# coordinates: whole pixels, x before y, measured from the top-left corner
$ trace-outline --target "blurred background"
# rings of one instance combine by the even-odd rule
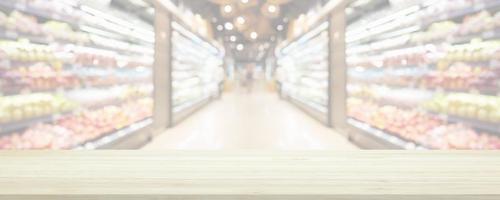
[[[243,149],[288,150],[407,149],[412,150],[453,149],[500,149],[500,0],[139,0],[1,0],[0,6],[0,149],[152,149],[175,150],[239,150]]]

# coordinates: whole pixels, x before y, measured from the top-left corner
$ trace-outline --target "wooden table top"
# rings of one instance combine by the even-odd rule
[[[0,199],[241,199],[392,199],[475,199],[500,199],[500,151],[471,152],[467,151],[444,152],[438,151],[362,151],[340,152],[199,152],[122,151],[2,151],[0,155]]]

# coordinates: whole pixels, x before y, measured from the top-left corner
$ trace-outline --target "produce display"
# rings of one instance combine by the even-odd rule
[[[469,94],[451,94],[443,95],[437,95],[430,101],[424,103],[424,107],[429,110],[440,113],[444,113],[450,115],[463,117],[467,118],[480,120],[486,122],[490,122],[497,125],[497,127],[500,127],[500,96],[488,96]]]
[[[122,130],[144,121],[152,116],[154,103],[152,99],[153,85],[152,70],[154,50],[154,33],[152,25],[139,19],[126,23],[108,13],[125,13],[113,7],[95,8],[87,2],[72,0],[65,1],[51,0],[1,0],[0,5],[0,149],[69,149],[84,145],[102,137],[117,135]],[[98,13],[107,13],[96,20]]]
[[[277,76],[281,86],[281,93],[287,96],[303,103],[326,116],[328,111],[329,93],[329,66],[328,57],[329,53],[328,48],[328,34],[327,30],[328,24],[324,23],[317,28],[296,39],[295,41],[279,50],[277,64],[278,62]]]
[[[8,136],[0,137],[0,149],[71,149],[84,142],[93,140],[105,135],[121,129],[129,125],[142,120],[152,115],[153,100],[149,98],[126,103],[120,106],[108,106],[95,110],[78,112],[74,114],[63,117],[57,120],[52,124],[37,124],[21,133],[13,133]]]
[[[442,149],[500,149],[500,137],[495,135],[491,135],[483,132],[479,132],[468,126],[458,123],[450,123],[436,116],[430,115],[420,110],[402,109],[392,105],[381,106],[374,103],[354,98],[348,99],[348,115],[353,118],[376,128],[405,139],[409,141],[414,142],[427,148]]]
[[[224,71],[222,67],[223,63],[223,53],[217,47],[191,32],[186,29],[178,23],[173,22],[173,26],[174,30],[172,40],[173,48],[172,52],[173,56],[172,70],[171,74],[172,78],[172,104],[174,115],[177,113],[213,96],[217,96],[220,90],[220,85],[224,78]]]
[[[382,16],[375,20],[360,20],[349,25],[347,33],[348,93],[348,110],[349,117],[374,128],[399,137],[410,143],[433,149],[499,149],[500,125],[499,103],[500,95],[500,24],[498,20],[500,16],[500,0],[444,0],[435,2],[415,1],[391,1],[386,8],[365,16]],[[381,140],[390,140],[381,136]]]
[[[0,124],[9,123],[22,120],[56,113],[60,113],[74,109],[76,107],[76,103],[69,100],[65,98],[60,96],[56,96],[48,94],[29,94],[27,95],[20,95],[14,96],[0,97]]]

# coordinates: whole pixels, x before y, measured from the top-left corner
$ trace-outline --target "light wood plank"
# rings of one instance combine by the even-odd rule
[[[6,151],[0,153],[0,199],[83,199],[91,197],[101,197],[105,199],[156,199],[165,197],[184,199],[239,199],[243,197],[253,199],[334,199],[423,199],[442,199],[446,197],[457,199],[500,199],[500,152],[491,151],[477,152],[466,151],[448,152],[388,151],[326,152],[195,152],[172,151],[168,152],[147,151]]]

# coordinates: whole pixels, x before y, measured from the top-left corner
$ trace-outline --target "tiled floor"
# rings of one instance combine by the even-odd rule
[[[357,149],[354,145],[350,144],[344,137],[314,120],[291,104],[278,98],[277,94],[268,90],[261,86],[251,93],[240,90],[233,92],[225,93],[221,99],[210,104],[175,127],[168,130],[154,139],[145,149],[192,150],[344,150]]]

